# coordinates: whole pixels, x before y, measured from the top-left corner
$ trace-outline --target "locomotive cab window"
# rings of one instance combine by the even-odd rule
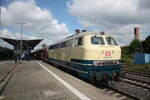
[[[106,37],[107,44],[110,45],[118,45],[115,39],[114,38],[109,36],[110,37]]]
[[[97,45],[104,45],[105,44],[104,41],[103,37],[98,36],[94,36],[92,37],[91,38],[91,43]]]

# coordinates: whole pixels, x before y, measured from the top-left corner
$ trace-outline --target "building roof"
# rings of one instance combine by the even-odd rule
[[[22,40],[22,46],[24,50],[27,50],[27,48],[33,49],[34,47],[42,41],[44,40],[42,39],[34,39],[32,40]],[[1,37],[0,38],[1,39],[14,46],[15,47],[20,47],[20,44],[21,40],[17,39],[13,39]]]

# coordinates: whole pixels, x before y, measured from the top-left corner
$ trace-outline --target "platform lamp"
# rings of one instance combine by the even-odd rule
[[[20,62],[22,65],[22,39],[23,27],[24,24],[28,24],[24,22],[22,22],[17,23],[21,25],[21,35],[20,48]]]

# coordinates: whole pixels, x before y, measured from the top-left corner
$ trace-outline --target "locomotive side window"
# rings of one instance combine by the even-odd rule
[[[78,38],[78,44],[76,45],[80,46],[83,45],[83,37],[79,37],[81,38]]]
[[[110,37],[106,37],[107,44],[110,45],[118,45],[115,39],[114,38],[109,36]]]
[[[72,47],[73,45],[74,40],[72,39],[73,40],[68,40],[66,46],[67,47]]]
[[[92,37],[91,38],[91,43],[97,45],[104,45],[105,44],[104,41],[103,37],[98,36],[94,36]]]
[[[74,41],[74,46],[77,46],[78,42],[78,38],[75,38]]]
[[[65,42],[62,42],[60,48],[65,48],[66,44],[66,40]]]
[[[75,38],[74,43],[73,47],[74,46],[82,46],[83,44],[83,37],[78,37],[80,38]]]

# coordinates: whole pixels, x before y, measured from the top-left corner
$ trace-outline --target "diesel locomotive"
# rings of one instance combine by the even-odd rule
[[[122,67],[120,62],[121,56],[121,49],[117,42],[116,38],[111,35],[107,35],[103,33],[105,32],[88,32],[84,30],[83,32],[79,32],[79,30],[76,31],[78,32],[74,35],[67,37],[64,39],[56,43],[49,46],[48,53],[48,57],[47,61],[52,63],[55,64],[60,65],[60,66],[70,70],[74,71],[79,77],[91,80],[93,83],[93,81],[100,82],[107,82],[111,80],[118,80],[120,76],[121,71],[120,68]]]

